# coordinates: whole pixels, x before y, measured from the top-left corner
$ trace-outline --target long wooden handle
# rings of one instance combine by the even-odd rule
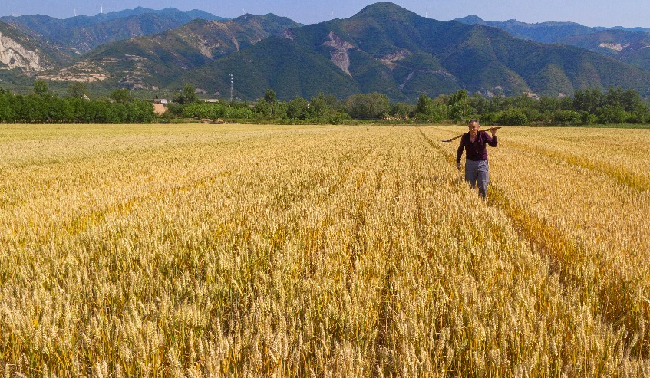
[[[450,142],[459,138],[461,137],[465,134],[460,134],[450,139],[444,140],[441,141],[443,142]],[[494,126],[496,127],[491,127],[487,129],[483,130],[486,131],[497,130],[503,127],[501,126]]]
[[[444,140],[441,141],[443,142],[450,142],[459,138],[462,137],[463,134],[456,136],[450,139]]]

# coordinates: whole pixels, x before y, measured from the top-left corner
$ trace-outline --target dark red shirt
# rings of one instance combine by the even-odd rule
[[[492,136],[484,131],[479,131],[473,144],[470,140],[470,136],[469,132],[464,134],[461,138],[460,146],[457,151],[457,163],[459,163],[464,150],[467,150],[467,159],[475,161],[487,160],[487,144],[493,147],[497,147],[497,135]]]

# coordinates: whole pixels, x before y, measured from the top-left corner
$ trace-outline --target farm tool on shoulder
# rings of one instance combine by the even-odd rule
[[[462,137],[463,134],[460,134],[450,139],[444,140],[441,141],[443,142],[450,142],[459,138]],[[486,131],[497,130],[503,127],[499,126],[494,126],[496,127],[491,127],[487,129],[481,131]]]

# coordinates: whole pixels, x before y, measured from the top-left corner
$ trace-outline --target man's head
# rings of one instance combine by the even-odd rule
[[[476,120],[470,120],[468,124],[468,127],[470,135],[475,136],[476,136],[480,127],[480,125],[478,121]]]

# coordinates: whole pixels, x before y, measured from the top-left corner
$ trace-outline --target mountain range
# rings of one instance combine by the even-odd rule
[[[252,100],[263,96],[267,89],[273,89],[283,101],[299,96],[308,98],[322,92],[344,98],[352,94],[377,92],[387,94],[392,100],[413,101],[422,94],[433,96],[452,93],[461,89],[490,96],[495,94],[518,95],[523,93],[551,96],[571,95],[578,89],[619,87],[638,90],[644,95],[650,94],[649,33],[645,30],[591,28],[573,23],[552,22],[528,25],[517,21],[491,22],[472,16],[452,21],[440,21],[422,17],[392,3],[374,3],[348,19],[336,19],[313,25],[301,25],[289,19],[271,14],[261,16],[247,15],[227,20],[201,11],[183,12],[173,9],[158,11],[142,8],[91,17],[82,16],[61,20],[43,16],[0,17],[0,80],[21,85],[36,77],[61,83],[81,81],[98,88],[125,88],[149,91],[177,90],[187,83],[210,96],[224,96],[233,84],[237,98]]]
[[[455,20],[470,25],[482,25],[494,27],[501,29],[516,37],[546,43],[569,45],[586,49],[604,55],[613,57],[619,60],[650,71],[650,29],[644,28],[624,28],[620,27],[610,28],[597,27],[593,28],[570,22],[547,22],[532,24],[520,22],[516,20],[500,21],[485,21],[477,16],[469,16]]]
[[[83,54],[100,45],[110,42],[154,34],[182,26],[195,19],[216,20],[226,20],[208,13],[198,10],[183,12],[173,8],[158,10],[139,7],[134,9],[91,16],[80,16],[64,19],[59,19],[44,15],[8,16],[0,17],[0,21],[10,24],[27,35],[41,40],[68,54]]]

